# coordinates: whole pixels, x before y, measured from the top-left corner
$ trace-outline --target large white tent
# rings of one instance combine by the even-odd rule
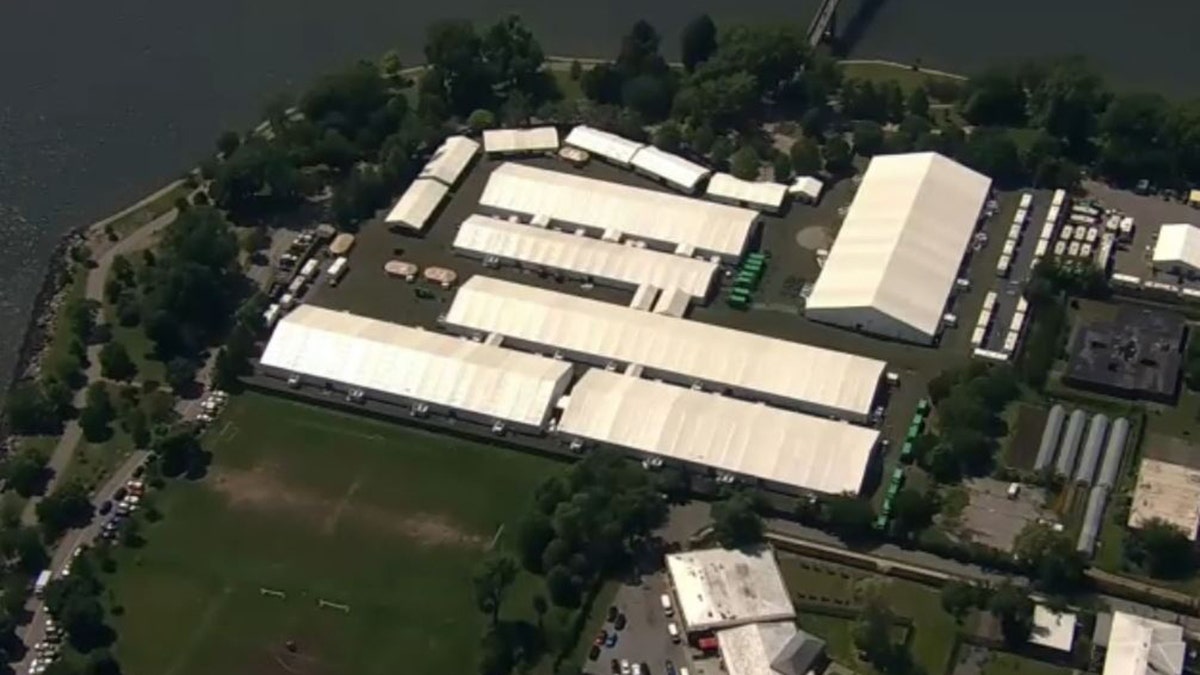
[[[814,491],[833,494],[858,493],[880,434],[877,430],[705,392],[593,368],[572,388],[568,403],[557,426],[558,433],[727,472],[790,492]]]
[[[712,389],[727,389],[740,396],[773,402],[790,408],[857,421],[867,420],[886,366],[882,361],[703,323],[510,282],[477,274],[460,287],[444,320],[450,326],[475,334],[498,334],[510,339],[505,344],[560,351],[573,358],[606,366],[609,362],[643,365],[649,375],[686,384],[701,383]]]
[[[934,339],[949,296],[990,188],[990,179],[934,152],[877,156],[871,161],[806,305],[806,315],[817,320],[912,342],[929,343]]]
[[[453,187],[479,151],[480,146],[478,142],[464,136],[451,136],[446,139],[433,154],[420,173],[419,178],[434,178],[449,187]]]
[[[710,169],[677,155],[663,151],[653,146],[645,146],[637,151],[632,158],[632,165],[636,170],[653,178],[658,179],[677,189],[693,194],[704,179],[712,173]]]
[[[386,216],[385,222],[390,225],[397,225],[418,231],[423,230],[434,212],[445,198],[449,190],[445,184],[433,179],[419,178],[411,184]]]
[[[583,125],[579,125],[573,128],[568,134],[564,142],[565,145],[575,147],[624,167],[630,166],[634,156],[645,145],[605,131]]]
[[[494,256],[503,260],[514,261],[523,266],[553,269],[635,288],[646,283],[659,288],[677,288],[696,299],[707,296],[717,269],[713,262],[546,229],[481,215],[471,215],[461,225],[453,244],[455,250],[480,257]]]
[[[1102,671],[1102,675],[1179,675],[1184,672],[1188,648],[1182,627],[1141,616],[1118,611],[1112,614],[1111,629],[1108,637],[1107,650]]]
[[[570,382],[572,367],[567,363],[499,347],[310,305],[301,305],[279,321],[259,361],[266,372],[283,377],[298,375],[305,381],[344,390],[362,389],[366,397],[396,403],[424,403],[475,417],[484,422],[500,421],[538,430],[547,422],[549,410]]]
[[[1177,273],[1192,274],[1200,273],[1200,228],[1190,224],[1165,224],[1161,226],[1154,248],[1152,260],[1156,268]]]
[[[518,129],[492,129],[483,131],[483,141],[485,153],[489,155],[523,154],[528,153],[549,152],[559,149],[559,135],[557,129],[551,125],[541,127]]]
[[[706,196],[713,200],[736,205],[743,205],[748,207],[777,214],[782,208],[788,193],[788,186],[779,183],[750,181],[739,179],[728,173],[716,173],[710,180],[707,187]]]
[[[759,216],[753,211],[656,191],[639,188],[513,163],[505,163],[492,173],[480,198],[480,207],[491,214],[505,215],[542,216],[555,221],[590,229],[596,234],[614,231],[673,250],[680,244],[688,245],[705,254],[715,253],[727,259],[735,259],[741,255]]]

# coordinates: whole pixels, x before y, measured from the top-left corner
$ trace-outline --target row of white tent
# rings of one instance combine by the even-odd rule
[[[423,230],[431,217],[464,173],[479,152],[480,146],[478,142],[464,136],[451,136],[445,140],[433,154],[418,176],[395,204],[384,220],[388,225],[419,231]]]

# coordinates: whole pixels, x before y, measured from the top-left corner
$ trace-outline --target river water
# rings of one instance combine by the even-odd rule
[[[269,94],[296,90],[321,71],[393,48],[409,63],[419,62],[424,28],[430,21],[450,15],[489,20],[514,9],[520,11],[550,53],[608,57],[632,21],[645,17],[667,36],[667,53],[675,58],[675,37],[688,17],[705,10],[720,21],[809,21],[815,0],[703,0],[699,2],[616,0],[600,2],[449,0],[445,4],[390,0],[213,0],[199,4],[165,0],[13,0],[0,6],[0,265],[0,379],[7,378],[51,249],[63,232],[109,214],[180,174],[207,152],[219,131],[251,125]],[[965,72],[993,62],[1060,53],[1085,53],[1122,85],[1154,88],[1178,95],[1200,94],[1200,82],[1192,74],[1200,49],[1191,34],[1200,21],[1200,3],[1169,0],[887,0],[879,4],[853,48],[852,57],[920,60],[927,66]]]

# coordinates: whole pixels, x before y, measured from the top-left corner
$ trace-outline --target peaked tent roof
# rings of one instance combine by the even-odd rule
[[[1200,271],[1200,228],[1190,224],[1163,224],[1160,229],[1153,253],[1153,262],[1158,263],[1181,264],[1194,270]]]

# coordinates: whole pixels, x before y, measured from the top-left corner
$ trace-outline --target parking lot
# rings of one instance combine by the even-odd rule
[[[627,623],[622,630],[617,631],[618,638],[615,646],[602,648],[591,672],[599,673],[611,672],[613,659],[642,664],[642,674],[648,672],[659,675],[667,672],[666,662],[671,661],[676,668],[688,665],[687,648],[682,641],[678,644],[672,643],[667,627],[668,622],[677,622],[677,618],[665,616],[659,597],[667,588],[665,572],[642,576],[641,584],[626,584],[619,589],[613,603],[626,618]],[[605,630],[611,632],[615,630],[612,623],[606,621]]]
[[[1015,499],[1008,496],[1009,483],[989,478],[977,478],[964,483],[970,499],[962,514],[962,528],[974,541],[988,545],[1004,551],[1011,551],[1017,536],[1028,523],[1053,516],[1044,507],[1046,496],[1041,488],[1023,485]]]
[[[1172,275],[1156,274],[1152,271],[1150,262],[1155,242],[1161,225],[1168,223],[1200,223],[1200,212],[1184,203],[1164,200],[1160,197],[1138,195],[1126,190],[1119,190],[1088,182],[1085,186],[1090,195],[1102,203],[1105,207],[1115,209],[1134,218],[1135,228],[1132,242],[1117,249],[1114,258],[1112,272],[1131,275],[1144,280],[1155,280],[1167,283],[1178,284],[1179,280]],[[1192,283],[1186,285],[1200,289],[1200,284]]]

